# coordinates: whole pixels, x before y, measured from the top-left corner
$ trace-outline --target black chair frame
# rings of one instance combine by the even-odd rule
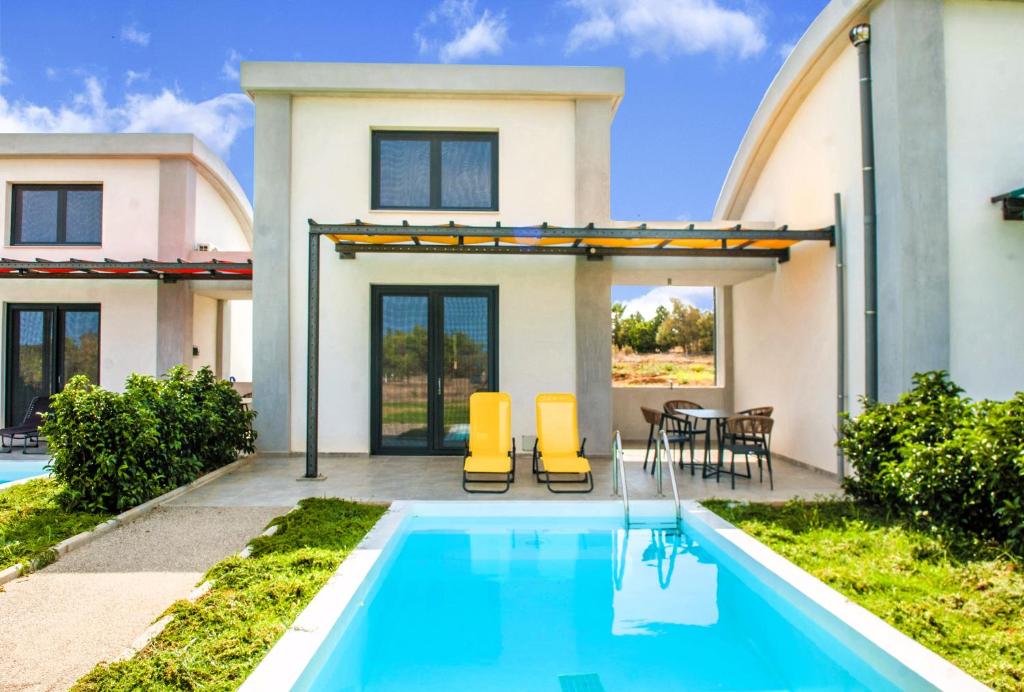
[[[503,494],[507,492],[515,481],[516,459],[515,439],[512,439],[512,448],[508,453],[511,463],[511,468],[509,472],[504,474],[466,472],[465,467],[465,462],[472,454],[467,441],[463,459],[462,487],[467,493],[488,494]],[[503,488],[495,490],[470,488],[467,484],[494,484],[503,485]],[[470,476],[486,476],[499,476],[495,478],[475,478]]]
[[[540,469],[543,460],[538,447],[538,443],[536,439],[533,446],[532,461],[532,470],[538,483],[546,483],[548,490],[556,494],[585,494],[591,492],[594,487],[592,470],[584,474],[566,473],[554,473]],[[555,485],[569,485],[574,487],[584,485],[583,489],[556,490]],[[586,438],[584,438],[577,453],[577,457],[585,457],[585,450]],[[563,480],[564,476],[571,476]]]

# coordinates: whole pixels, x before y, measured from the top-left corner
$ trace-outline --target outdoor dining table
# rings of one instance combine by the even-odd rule
[[[723,473],[730,473],[722,468],[724,453],[723,445],[725,424],[728,419],[737,415],[736,413],[725,409],[706,409],[673,409],[673,416],[690,418],[699,421],[704,421],[704,435],[705,439],[704,452],[704,467],[701,474],[704,478]],[[709,471],[711,434],[712,424],[714,424],[718,443],[718,458],[716,471]]]

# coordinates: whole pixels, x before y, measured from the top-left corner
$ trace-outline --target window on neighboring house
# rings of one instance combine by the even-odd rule
[[[375,131],[372,140],[372,209],[419,209],[496,211],[498,207],[498,148],[497,133],[456,132],[411,132]]]
[[[98,245],[101,241],[102,211],[102,185],[52,185],[26,184],[12,186],[12,244],[31,245]]]

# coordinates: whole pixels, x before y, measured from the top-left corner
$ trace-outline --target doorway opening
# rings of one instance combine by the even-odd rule
[[[469,430],[469,396],[478,391],[497,391],[497,287],[459,286],[373,286],[371,292],[371,452],[375,454],[458,454],[464,450]]]

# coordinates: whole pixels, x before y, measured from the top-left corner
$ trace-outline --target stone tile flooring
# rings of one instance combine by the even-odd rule
[[[320,473],[326,478],[317,481],[298,480],[304,471],[304,456],[260,455],[236,471],[178,498],[172,504],[182,506],[289,506],[305,497],[323,496],[376,501],[403,500],[608,500],[611,496],[610,457],[591,458],[595,479],[595,490],[587,495],[554,495],[535,481],[530,471],[530,456],[521,454],[517,460],[517,481],[508,493],[501,495],[467,494],[461,487],[461,457],[419,457],[348,455],[322,455],[319,462]],[[838,482],[834,476],[781,460],[775,461],[775,490],[769,490],[768,479],[759,484],[756,464],[753,468],[754,479],[737,478],[735,491],[731,489],[728,476],[723,475],[717,484],[714,478],[702,479],[699,466],[695,475],[675,467],[679,493],[682,499],[730,498],[755,501],[782,501],[796,497],[809,498],[840,493]],[[626,475],[631,499],[658,499],[655,479],[642,470],[643,447],[631,446],[626,451]],[[663,487],[665,497],[672,497],[666,469]]]

